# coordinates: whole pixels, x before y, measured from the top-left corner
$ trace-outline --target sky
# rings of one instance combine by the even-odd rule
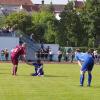
[[[53,4],[65,4],[69,1],[68,0],[44,0],[45,5],[46,4],[50,4],[51,1],[52,1]],[[41,4],[41,1],[43,0],[32,0],[34,4]],[[82,0],[76,0],[79,1],[84,1]]]
[[[67,2],[67,0],[45,0],[44,1],[45,4],[50,4],[51,1],[52,1],[53,4],[66,4]],[[41,4],[41,1],[43,0],[32,0],[34,4]]]

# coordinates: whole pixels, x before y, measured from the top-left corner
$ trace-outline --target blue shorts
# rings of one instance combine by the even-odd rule
[[[90,59],[92,60],[88,60],[84,62],[82,66],[81,71],[85,72],[86,71],[92,71],[94,64],[94,60]]]

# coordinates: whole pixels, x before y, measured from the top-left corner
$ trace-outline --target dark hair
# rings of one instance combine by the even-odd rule
[[[79,48],[75,50],[78,52],[81,52]]]
[[[39,59],[38,58],[37,63],[41,63],[41,60]]]
[[[94,49],[90,49],[89,48],[88,53],[93,53]]]

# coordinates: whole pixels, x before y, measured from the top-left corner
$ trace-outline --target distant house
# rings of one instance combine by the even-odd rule
[[[84,2],[83,1],[79,1],[75,0],[74,3],[74,7],[77,8],[83,8],[84,6]]]
[[[60,20],[60,16],[59,18],[60,13],[64,10],[65,5],[54,5],[54,12],[57,19]]]
[[[31,12],[36,11],[36,12],[40,11],[41,7],[43,4],[47,6],[50,4],[44,4],[44,0],[42,0],[41,4],[33,4],[31,0],[0,0],[0,11],[4,12],[2,13],[6,15],[7,14],[11,13],[12,12],[16,12],[14,11],[18,12],[22,10],[29,12]],[[55,4],[54,6],[53,4],[55,16],[59,17],[59,14],[64,10],[64,6],[66,5],[59,5]]]
[[[30,0],[0,0],[0,5],[33,5],[32,1]]]
[[[50,6],[51,3],[53,7],[53,13],[54,11],[55,17],[59,20],[60,19],[59,15],[64,9],[65,5],[63,4],[54,4],[51,2],[50,4],[46,4],[45,5],[44,0],[42,0],[41,3],[42,4],[35,4],[33,5],[37,8],[34,9],[37,9],[38,12],[40,10],[42,6],[48,6],[46,7]],[[35,11],[37,10],[32,10]]]
[[[0,11],[3,12],[4,15],[8,14],[12,12],[16,12],[14,11],[18,12],[23,10],[29,12],[31,12],[36,11],[36,12],[40,11],[42,5],[48,6],[51,4],[44,4],[44,0],[41,1],[41,4],[32,4],[34,3],[30,0],[0,0]],[[65,5],[60,4],[62,5],[58,4],[52,4],[53,6],[53,11],[55,15],[55,16],[59,21],[60,19],[59,15],[64,9]],[[77,7],[81,7],[85,4],[81,1],[74,0],[76,1],[74,2],[75,4],[76,9]]]
[[[64,9],[65,5],[62,5],[58,4],[60,5],[56,4],[52,4],[53,6],[53,11],[55,15],[55,17],[59,20],[60,19],[59,15]],[[34,7],[35,5],[37,9],[38,7],[38,12],[41,8],[41,7],[43,4],[37,4],[39,5],[35,4]],[[43,5],[45,6],[49,6],[51,4],[45,4]]]

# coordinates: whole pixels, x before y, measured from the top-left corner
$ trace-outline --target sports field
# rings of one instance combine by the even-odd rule
[[[79,84],[79,66],[76,64],[44,64],[44,68],[45,76],[43,77],[34,77],[30,76],[30,73],[34,72],[34,67],[24,64],[19,64],[19,67],[18,72],[16,77],[11,75],[11,70],[12,68],[10,63],[0,63],[0,100],[100,100],[100,65],[95,65],[93,72],[93,76],[92,85],[91,87],[87,87],[87,79],[85,81],[84,87],[80,87]],[[86,78],[87,78],[87,74],[86,73]]]

